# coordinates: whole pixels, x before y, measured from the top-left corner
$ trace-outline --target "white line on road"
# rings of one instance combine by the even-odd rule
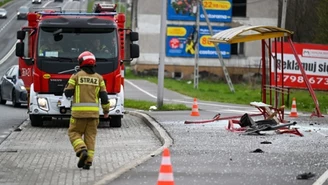
[[[6,27],[16,16],[13,16],[0,30],[0,32],[4,30]]]
[[[3,63],[12,55],[16,48],[16,45],[15,44],[19,41],[17,41],[10,50],[0,61],[0,65]]]
[[[136,85],[134,84],[130,81],[125,79],[125,82],[129,83],[131,85],[139,90],[144,93],[155,99],[158,97],[153,95],[152,94],[140,88]]]
[[[314,185],[323,185],[328,178],[328,170],[326,170],[324,174],[319,177],[313,184]]]

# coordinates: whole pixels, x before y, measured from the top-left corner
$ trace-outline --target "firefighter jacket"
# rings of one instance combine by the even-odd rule
[[[74,74],[73,74],[69,80],[67,85],[64,90],[65,94],[67,94],[67,91],[71,91],[74,90],[73,98],[72,100],[71,115],[76,118],[99,118],[99,97],[101,100],[101,106],[104,113],[108,113],[110,105],[109,105],[105,83],[101,75],[97,73],[91,74],[86,73],[86,72],[82,70]]]

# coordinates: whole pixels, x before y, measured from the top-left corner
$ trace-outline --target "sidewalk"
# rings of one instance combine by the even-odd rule
[[[56,121],[56,125],[47,124],[42,128],[37,128],[30,125],[29,121],[25,121],[21,126],[22,130],[12,133],[0,146],[0,164],[2,168],[0,170],[0,184],[10,185],[14,184],[35,185],[39,184],[56,185],[64,185],[77,184],[82,185],[99,184],[119,175],[127,170],[132,168],[146,160],[154,154],[157,155],[160,151],[162,145],[155,134],[166,134],[157,132],[154,133],[147,124],[154,121],[150,118],[145,117],[140,113],[132,112],[124,116],[121,128],[107,128],[105,124],[100,124],[97,137],[94,164],[90,170],[86,170],[78,169],[76,165],[78,160],[70,144],[67,134],[67,122]],[[149,125],[157,125],[157,123]]]

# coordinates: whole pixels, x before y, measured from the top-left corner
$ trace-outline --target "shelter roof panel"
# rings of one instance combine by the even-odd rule
[[[252,41],[265,39],[282,37],[287,36],[293,34],[293,32],[285,29],[273,26],[239,26],[222,31],[214,35],[210,38],[210,41],[214,43],[235,43]]]

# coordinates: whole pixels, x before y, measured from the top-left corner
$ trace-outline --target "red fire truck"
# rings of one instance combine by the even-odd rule
[[[28,25],[17,32],[16,54],[19,58],[20,75],[24,82],[26,88],[29,92],[28,113],[32,126],[42,126],[45,119],[69,117],[70,113],[71,101],[64,96],[63,90],[69,79],[72,74],[79,70],[79,65],[77,59],[78,55],[86,50],[93,52],[96,57],[96,71],[103,76],[106,84],[110,106],[110,127],[121,127],[121,122],[124,112],[124,62],[128,62],[139,57],[139,46],[133,42],[138,40],[138,33],[124,28],[125,22],[125,15],[121,13],[116,13],[116,5],[103,5],[97,4],[94,9],[94,13],[68,12],[64,12],[60,10],[47,10],[37,11],[28,14]],[[100,118],[103,114],[101,109]]]

